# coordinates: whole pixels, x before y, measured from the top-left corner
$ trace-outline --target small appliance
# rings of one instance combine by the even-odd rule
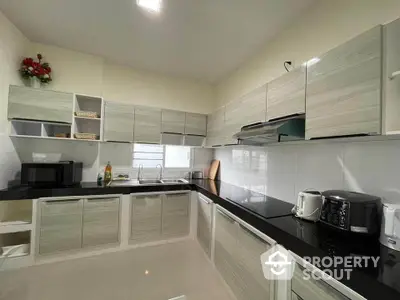
[[[322,208],[320,218],[320,222],[330,227],[338,229],[345,232],[369,235],[374,235],[379,233],[379,210],[381,203],[381,198],[374,196],[355,192],[338,190],[330,190],[322,193]]]
[[[33,187],[63,187],[75,185],[80,183],[82,179],[82,175],[83,163],[79,162],[67,161],[63,161],[55,163],[23,163],[21,170],[21,184],[26,185]]]
[[[203,171],[193,171],[192,174],[192,178],[195,179],[203,179],[204,176]]]
[[[308,190],[298,193],[297,205],[293,208],[293,212],[296,217],[316,222],[319,218],[321,210],[322,204],[322,197],[320,191],[306,191]]]
[[[380,243],[385,246],[394,250],[400,251],[400,205],[384,203],[383,206],[383,213],[380,238]]]

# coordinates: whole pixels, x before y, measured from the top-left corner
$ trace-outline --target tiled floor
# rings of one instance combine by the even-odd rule
[[[0,300],[69,300],[73,299],[86,300],[166,300],[186,294],[186,300],[232,300],[220,278],[195,241],[185,241],[177,243],[137,249],[125,252],[121,252],[80,259],[66,261],[59,263],[49,264],[8,272],[0,272]]]

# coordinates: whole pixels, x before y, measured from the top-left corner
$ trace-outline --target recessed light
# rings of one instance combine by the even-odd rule
[[[161,10],[162,4],[162,0],[136,0],[137,5],[142,8],[154,13],[159,13]]]

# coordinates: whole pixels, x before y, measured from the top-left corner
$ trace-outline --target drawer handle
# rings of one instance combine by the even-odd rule
[[[82,199],[75,199],[71,200],[51,200],[45,201],[43,202],[47,205],[58,204],[67,204],[76,203],[80,201]]]
[[[199,196],[199,199],[204,202],[208,205],[212,204],[212,201],[205,198],[201,196]]]
[[[219,210],[217,210],[220,215],[226,219],[231,223],[235,223],[236,221],[225,213]]]
[[[242,229],[250,235],[260,241],[264,243],[268,243],[266,241],[256,234],[246,227],[241,224],[239,224]]]

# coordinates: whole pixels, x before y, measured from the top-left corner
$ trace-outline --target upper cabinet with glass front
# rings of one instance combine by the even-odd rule
[[[319,61],[313,64],[309,64],[307,70],[306,115],[306,139],[316,138],[365,134],[380,134],[381,130],[382,58],[382,26],[378,26],[335,48],[319,57]]]

